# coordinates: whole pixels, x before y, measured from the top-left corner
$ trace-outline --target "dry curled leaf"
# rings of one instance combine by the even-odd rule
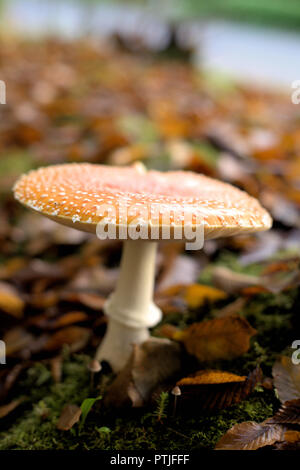
[[[258,366],[254,371],[250,372],[248,376],[241,376],[227,372],[215,370],[205,370],[199,371],[191,377],[184,378],[177,382],[177,386],[181,389],[183,399],[192,402],[186,404],[203,409],[221,409],[227,407],[244,399],[253,391],[255,387],[260,381],[262,376],[260,368]]]
[[[247,352],[250,346],[250,339],[257,332],[251,326],[245,318],[236,315],[228,317],[222,317],[193,324],[185,330],[175,334],[174,339],[182,341],[188,353],[197,357],[199,361],[203,362],[221,359],[231,359],[238,357]]]
[[[273,424],[267,424],[264,422],[259,424],[254,422],[243,422],[235,425],[220,439],[215,448],[217,450],[256,450],[262,447],[274,445],[273,444],[284,440],[285,430],[284,426]]]
[[[180,348],[178,344],[167,339],[152,338],[139,345],[134,345],[133,351],[128,362],[107,390],[105,398],[106,405],[121,406],[130,404],[134,407],[143,406],[149,399],[153,390],[159,384],[165,381],[176,374],[180,368],[181,364],[181,359]]]
[[[81,408],[76,405],[72,404],[66,404],[62,410],[61,414],[57,423],[57,429],[64,431],[67,431],[71,429],[79,420],[82,413],[82,412]]]
[[[281,402],[284,403],[288,401],[300,399],[300,369],[299,365],[293,364],[291,358],[283,356],[274,364],[272,373],[274,380],[274,384]]]
[[[299,424],[300,426],[300,399],[295,400],[287,401],[286,401],[281,407],[277,413],[271,418],[267,420],[269,423],[280,424]]]

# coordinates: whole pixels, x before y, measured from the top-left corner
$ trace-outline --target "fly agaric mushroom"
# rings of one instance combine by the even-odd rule
[[[32,171],[20,177],[14,188],[14,196],[24,205],[58,222],[77,229],[98,234],[99,238],[124,239],[124,245],[120,274],[115,291],[106,302],[104,309],[108,319],[107,331],[96,353],[96,360],[107,360],[115,372],[120,370],[126,363],[131,353],[133,343],[143,343],[149,336],[149,328],[154,326],[161,320],[161,312],[153,302],[153,297],[155,270],[155,258],[158,240],[191,240],[189,229],[195,234],[197,228],[202,228],[204,239],[207,239],[265,230],[271,227],[272,221],[266,210],[261,207],[258,201],[239,189],[211,178],[191,172],[179,171],[166,172],[146,171],[142,164],[136,164],[130,167],[114,167],[84,163],[73,163],[46,167]]]

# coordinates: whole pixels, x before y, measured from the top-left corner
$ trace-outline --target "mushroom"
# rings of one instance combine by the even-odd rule
[[[96,360],[109,362],[114,371],[118,371],[125,365],[132,351],[132,345],[144,342],[149,336],[149,328],[154,326],[161,320],[161,311],[153,302],[156,251],[158,240],[185,240],[187,249],[195,249],[193,243],[197,241],[196,248],[200,248],[197,238],[207,239],[265,230],[271,227],[272,221],[266,210],[261,207],[258,201],[239,189],[214,179],[191,172],[179,171],[164,172],[148,171],[139,163],[129,167],[116,167],[84,163],[73,163],[51,166],[34,170],[20,177],[14,187],[14,196],[24,205],[58,222],[77,229],[98,234],[98,238],[121,239],[124,243],[120,273],[115,291],[105,303],[104,310],[109,319],[106,333],[96,353]]]

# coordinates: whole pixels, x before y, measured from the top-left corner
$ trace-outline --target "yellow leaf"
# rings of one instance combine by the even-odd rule
[[[9,314],[20,319],[23,316],[24,302],[20,297],[18,291],[12,286],[6,283],[2,282],[0,284],[0,309]]]
[[[243,382],[246,380],[246,376],[239,376],[235,374],[227,372],[215,370],[201,370],[196,373],[193,377],[186,377],[177,382],[177,386],[188,385],[198,385],[215,384],[234,383]]]
[[[197,357],[201,361],[209,361],[221,359],[231,359],[240,356],[248,351],[250,344],[250,338],[257,332],[251,326],[246,319],[235,314],[234,316],[218,318],[193,324],[185,330],[174,335],[174,339],[182,341],[188,353]]]
[[[189,308],[197,308],[203,305],[208,301],[213,302],[226,298],[227,294],[223,291],[213,287],[206,285],[196,284],[192,284],[187,286],[184,297],[187,304]]]

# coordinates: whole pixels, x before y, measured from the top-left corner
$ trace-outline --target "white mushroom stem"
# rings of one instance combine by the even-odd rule
[[[121,264],[120,275],[115,292],[110,296],[104,306],[104,310],[108,318],[108,325],[106,334],[99,347],[96,354],[96,358],[100,361],[105,360],[109,363],[114,371],[120,370],[126,363],[132,351],[133,344],[138,344],[144,342],[150,335],[148,328],[156,325],[161,320],[161,311],[153,302],[153,298],[155,271],[155,262],[157,247],[157,243],[143,240],[126,240],[124,243]]]

